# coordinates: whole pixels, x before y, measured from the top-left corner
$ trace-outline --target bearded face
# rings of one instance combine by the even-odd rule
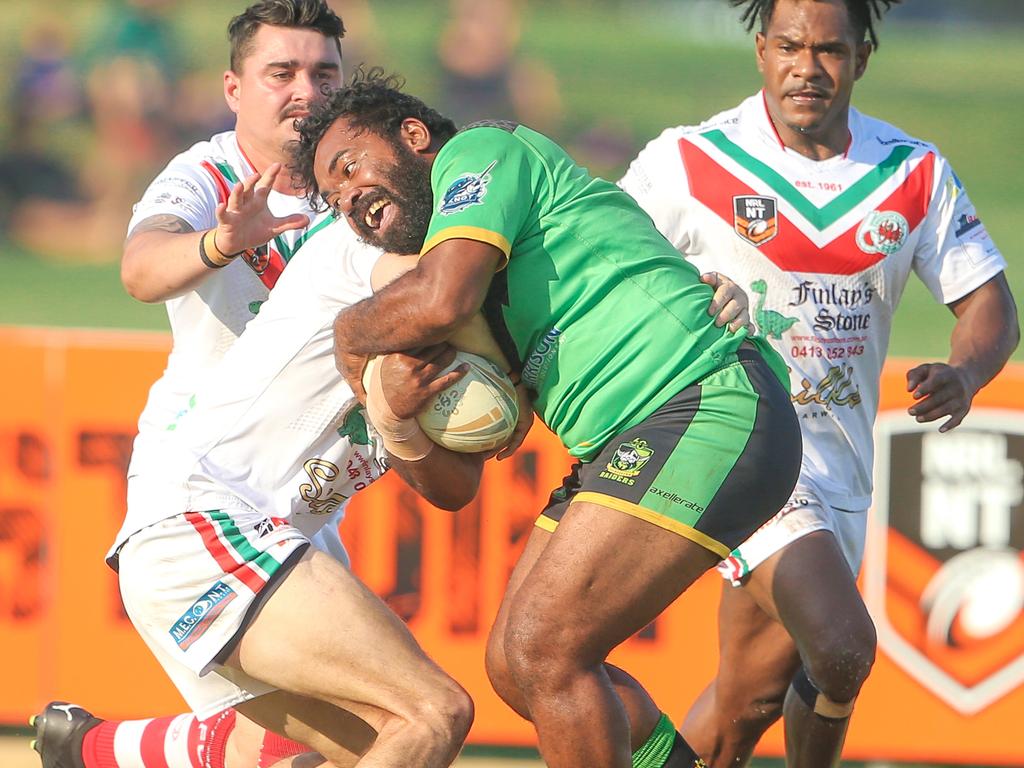
[[[433,196],[430,181],[431,162],[415,154],[403,144],[395,142],[393,146],[395,160],[380,167],[380,183],[360,195],[353,203],[348,218],[352,227],[364,241],[388,252],[399,254],[417,254],[422,247],[433,209]]]

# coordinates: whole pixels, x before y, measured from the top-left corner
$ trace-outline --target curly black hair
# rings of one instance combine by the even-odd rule
[[[294,188],[305,191],[306,196],[314,207],[319,207],[320,197],[313,166],[317,146],[330,126],[341,117],[345,117],[351,126],[361,132],[366,131],[397,143],[403,121],[412,116],[426,125],[434,139],[442,145],[457,133],[455,123],[412,95],[402,92],[405,83],[404,79],[394,74],[386,74],[382,68],[374,67],[366,71],[358,68],[347,85],[328,94],[327,98],[311,106],[310,115],[297,123],[298,139],[290,144],[289,151],[291,157],[290,168]]]
[[[874,19],[881,20],[882,16],[891,6],[899,4],[902,0],[844,0],[850,19],[854,25],[857,36],[861,39],[868,39],[874,48],[878,48],[879,42],[874,26]],[[760,19],[762,33],[766,30],[775,10],[776,0],[729,0],[732,6],[745,9],[740,20],[745,22],[748,33],[753,29],[756,19]]]

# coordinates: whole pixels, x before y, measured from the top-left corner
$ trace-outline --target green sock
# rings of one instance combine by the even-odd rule
[[[672,749],[676,734],[674,726],[669,717],[663,713],[653,732],[648,739],[632,756],[632,768],[662,768],[667,760]]]

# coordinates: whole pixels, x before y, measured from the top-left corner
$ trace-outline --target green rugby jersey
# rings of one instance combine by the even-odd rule
[[[645,419],[678,392],[729,361],[747,335],[716,327],[707,310],[713,291],[699,281],[699,272],[677,254],[631,197],[610,182],[592,177],[553,141],[521,125],[509,130],[489,125],[468,128],[451,139],[436,156],[431,173],[435,205],[422,253],[449,239],[470,239],[494,245],[506,255],[507,265],[495,275],[483,310],[492,330],[510,360],[521,366],[523,380],[534,394],[534,409],[574,456],[588,461],[609,438]],[[766,344],[757,344],[784,382],[787,370],[780,359]]]

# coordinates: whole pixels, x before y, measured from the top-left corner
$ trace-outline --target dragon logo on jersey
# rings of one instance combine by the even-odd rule
[[[370,440],[363,406],[357,405],[347,412],[343,418],[342,426],[337,429],[337,432],[340,437],[347,437],[354,445],[370,445]]]
[[[1024,686],[1024,413],[974,407],[970,424],[946,435],[936,434],[932,425],[916,423],[902,412],[883,413],[877,423],[875,526],[864,562],[865,598],[877,626],[879,645],[910,677],[958,712],[969,717]]]
[[[745,240],[755,246],[759,246],[775,237],[778,233],[777,201],[774,197],[760,196],[735,196],[733,200],[734,206],[734,229]]]
[[[895,211],[880,211],[876,210],[867,215],[858,229],[856,236],[856,241],[859,248],[866,253],[871,254],[881,253],[885,256],[890,256],[899,251],[903,246],[909,233],[909,223],[903,215]]]
[[[449,215],[457,213],[473,205],[481,204],[487,190],[487,186],[491,179],[489,173],[496,164],[497,160],[493,161],[480,173],[467,173],[460,176],[451,184],[444,194],[438,212],[442,215]]]
[[[799,317],[789,317],[773,310],[764,309],[767,292],[767,284],[765,280],[759,279],[751,283],[751,290],[759,295],[758,303],[755,309],[755,319],[759,332],[767,338],[782,339],[782,334],[799,321]]]
[[[636,438],[630,442],[620,444],[612,458],[606,465],[606,470],[600,473],[598,477],[615,481],[630,486],[635,485],[635,479],[654,454],[654,450],[648,447],[648,442],[640,438]]]

